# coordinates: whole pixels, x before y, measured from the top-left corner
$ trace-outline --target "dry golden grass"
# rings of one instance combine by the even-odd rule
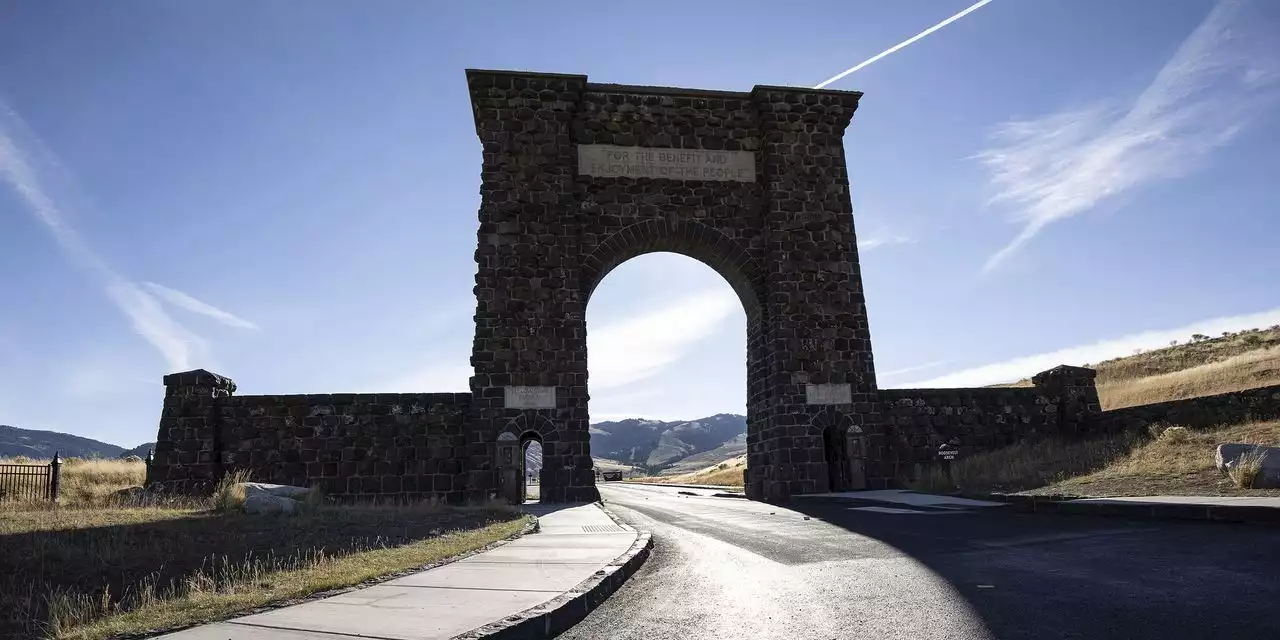
[[[1261,473],[1263,463],[1267,456],[1263,451],[1254,450],[1243,453],[1239,458],[1228,470],[1228,476],[1237,488],[1250,489],[1254,487],[1257,479]]]
[[[1219,394],[1265,386],[1280,384],[1280,348],[1273,347],[1249,351],[1189,368],[1139,377],[1120,377],[1113,373],[1103,376],[1104,369],[1099,369],[1098,393],[1104,410]]]
[[[1131,435],[1079,441],[1043,440],[1016,444],[999,449],[962,458],[952,463],[950,479],[937,464],[916,469],[914,478],[903,480],[907,487],[922,491],[1014,492],[1041,487],[1060,480],[1096,470],[1128,453],[1136,444],[1136,438]]]
[[[658,484],[696,484],[735,487],[740,488],[744,486],[743,479],[743,471],[746,466],[746,456],[740,456],[700,470],[684,474],[668,476],[654,476],[628,479],[629,481]]]
[[[1163,348],[1089,365],[1096,369],[1098,391],[1103,410],[1225,393],[1280,384],[1280,325],[1267,329],[1242,331],[1214,338],[1189,341]],[[1013,383],[990,386],[997,387],[1031,387],[1031,380],[1025,379]]]
[[[249,516],[235,512],[244,495],[227,481],[213,497],[133,500],[115,495],[116,490],[141,484],[142,464],[111,460],[71,461],[63,468],[63,503],[0,503],[0,637],[89,640],[184,625],[224,617],[235,612],[421,566],[492,543],[517,532],[529,521],[508,505],[492,501],[472,506],[446,506],[438,501],[375,505],[324,505],[317,491],[304,511],[295,517]]]
[[[1161,431],[1156,438],[1130,435],[1075,442],[1044,441],[1030,444],[1020,444],[956,461],[953,468],[954,482],[949,482],[937,468],[923,470],[918,478],[908,483],[913,488],[926,491],[1022,492],[1035,495],[1120,496],[1131,495],[1247,495],[1280,496],[1280,490],[1245,489],[1215,468],[1215,454],[1218,443],[1237,442],[1280,445],[1280,422],[1270,421],[1199,430],[1176,427]]]
[[[115,494],[118,490],[142,485],[145,479],[145,462],[116,459],[88,459],[68,458],[63,460],[60,472],[60,500],[64,506],[93,506],[111,504],[115,499]],[[48,465],[50,460],[30,460],[23,458],[10,460],[0,459],[0,463],[17,463],[35,465]]]
[[[171,628],[224,618],[233,614],[277,602],[296,600],[311,594],[349,586],[428,565],[475,550],[517,534],[530,521],[527,516],[454,531],[402,545],[373,545],[341,555],[329,555],[321,548],[287,558],[248,558],[238,563],[212,561],[186,577],[174,590],[165,591],[152,582],[142,584],[128,607],[114,604],[99,595],[59,593],[51,597],[47,635],[58,640],[98,640],[151,630]]]

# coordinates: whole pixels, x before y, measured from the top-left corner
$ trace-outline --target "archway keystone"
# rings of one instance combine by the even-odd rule
[[[852,218],[843,137],[861,93],[764,86],[741,92],[593,84],[585,76],[469,70],[467,76],[483,161],[477,252],[472,431],[481,459],[510,420],[538,420],[544,448],[543,497],[549,501],[597,500],[590,454],[585,308],[594,289],[609,271],[634,255],[667,250],[699,259],[721,274],[738,294],[748,318],[748,496],[773,501],[826,489],[829,477],[821,433],[812,434],[813,420],[823,411],[839,412],[842,432],[863,430],[868,444],[867,482],[874,487],[889,484],[875,449],[882,436],[874,401],[876,384]]]

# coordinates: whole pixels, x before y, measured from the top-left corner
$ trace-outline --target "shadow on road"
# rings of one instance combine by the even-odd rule
[[[1280,596],[1280,531],[1241,525],[1137,521],[1109,518],[1008,513],[1003,507],[899,513],[867,511],[852,505],[805,499],[786,505],[794,511],[894,547],[944,580],[977,611],[993,635],[999,638],[1280,638],[1280,622],[1275,608]]]

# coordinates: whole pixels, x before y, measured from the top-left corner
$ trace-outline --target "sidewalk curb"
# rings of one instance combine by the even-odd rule
[[[1036,496],[1005,494],[959,493],[955,496],[1003,503],[1020,512],[1069,515],[1111,516],[1138,519],[1217,522],[1222,523],[1237,523],[1266,526],[1280,526],[1280,508],[1260,506],[1234,505],[1206,505],[1167,503],[1113,503],[1079,502],[1079,497],[1054,495]]]
[[[630,548],[592,576],[554,599],[520,613],[454,637],[452,640],[541,640],[555,637],[583,619],[626,582],[648,558],[653,545],[651,532],[636,529],[638,536]],[[622,524],[617,516],[606,509],[601,502],[595,502],[613,521]]]

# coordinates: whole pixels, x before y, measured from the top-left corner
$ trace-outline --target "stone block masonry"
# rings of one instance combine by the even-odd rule
[[[936,461],[936,449],[945,442],[958,443],[962,456],[992,450],[1023,441],[1047,437],[1068,438],[1086,437],[1103,429],[1094,378],[1095,370],[1078,367],[1060,366],[1035,375],[1032,387],[1000,388],[880,389],[879,396],[884,416],[888,460],[893,466],[893,477],[899,478],[917,463],[926,464]]]
[[[150,479],[183,493],[207,492],[221,475],[246,469],[255,481],[302,486],[318,486],[326,495],[342,498],[442,499],[451,502],[487,499],[494,488],[484,445],[469,441],[466,427],[471,398],[469,393],[401,394],[350,394],[234,396],[235,384],[225,377],[200,370],[166,376],[166,397]]]

